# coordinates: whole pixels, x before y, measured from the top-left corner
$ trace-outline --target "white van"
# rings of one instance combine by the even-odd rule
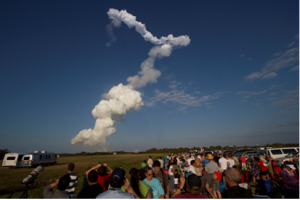
[[[284,148],[271,148],[266,150],[266,153],[271,156],[271,157],[275,159],[284,157],[289,154],[292,153],[300,152],[299,151],[299,147],[286,147]]]
[[[4,157],[2,163],[2,167],[21,167],[21,162],[24,154],[16,153],[6,153]]]

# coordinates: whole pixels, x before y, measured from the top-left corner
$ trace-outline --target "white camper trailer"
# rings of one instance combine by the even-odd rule
[[[39,165],[54,164],[56,164],[57,160],[57,158],[56,154],[52,152],[42,151],[35,151],[32,153],[28,153],[23,156],[21,164],[22,167],[31,167]]]
[[[21,167],[21,162],[24,154],[16,153],[7,153],[7,155],[6,153],[3,159],[2,166],[3,167]]]

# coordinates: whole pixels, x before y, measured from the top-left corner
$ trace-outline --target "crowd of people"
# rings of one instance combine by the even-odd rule
[[[75,187],[78,183],[78,177],[73,173],[75,166],[72,162],[68,166],[68,173],[64,175],[57,181],[45,187],[43,194],[44,198],[82,198],[87,199],[91,198],[104,199],[142,198],[155,199],[182,198],[186,199],[193,198],[244,198],[248,199],[253,198],[252,191],[240,186],[241,178],[241,170],[246,170],[248,162],[251,167],[252,182],[255,184],[262,181],[264,186],[268,184],[274,176],[274,160],[267,155],[258,157],[256,156],[249,157],[245,156],[238,158],[233,154],[221,154],[187,153],[181,153],[179,154],[166,155],[163,157],[159,157],[155,160],[150,156],[147,160],[143,161],[139,169],[135,168],[131,168],[128,175],[129,179],[126,178],[126,173],[124,169],[120,167],[113,170],[105,163],[92,167],[88,167],[83,180],[82,188],[78,195],[75,197]],[[299,198],[299,184],[293,171],[295,169],[293,160],[284,165],[280,175],[286,191],[287,197],[295,198]],[[264,188],[266,195],[270,193],[270,187]],[[57,185],[57,189],[53,192],[53,190]]]

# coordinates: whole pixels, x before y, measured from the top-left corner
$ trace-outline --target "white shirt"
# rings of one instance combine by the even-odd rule
[[[172,169],[173,171],[173,166],[171,165],[169,169],[169,175],[173,175]]]
[[[219,162],[221,165],[221,169],[226,170],[228,166],[228,162],[227,164],[228,160],[225,158],[221,158],[220,157]]]
[[[187,172],[190,172],[196,174],[195,170],[193,166],[189,166],[187,169]]]
[[[189,165],[191,165],[191,161],[194,159],[191,158],[187,159],[188,166]]]
[[[228,167],[232,167],[235,166],[235,161],[231,159],[227,160],[230,162],[230,166]]]

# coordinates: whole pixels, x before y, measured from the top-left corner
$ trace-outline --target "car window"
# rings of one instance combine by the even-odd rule
[[[22,159],[24,160],[29,160],[30,158],[31,157],[27,156]]]
[[[273,155],[278,155],[282,154],[282,151],[280,150],[270,150]]]
[[[298,152],[294,149],[282,149],[282,150],[284,154],[288,154]]]
[[[7,157],[7,160],[15,160],[16,157]]]

